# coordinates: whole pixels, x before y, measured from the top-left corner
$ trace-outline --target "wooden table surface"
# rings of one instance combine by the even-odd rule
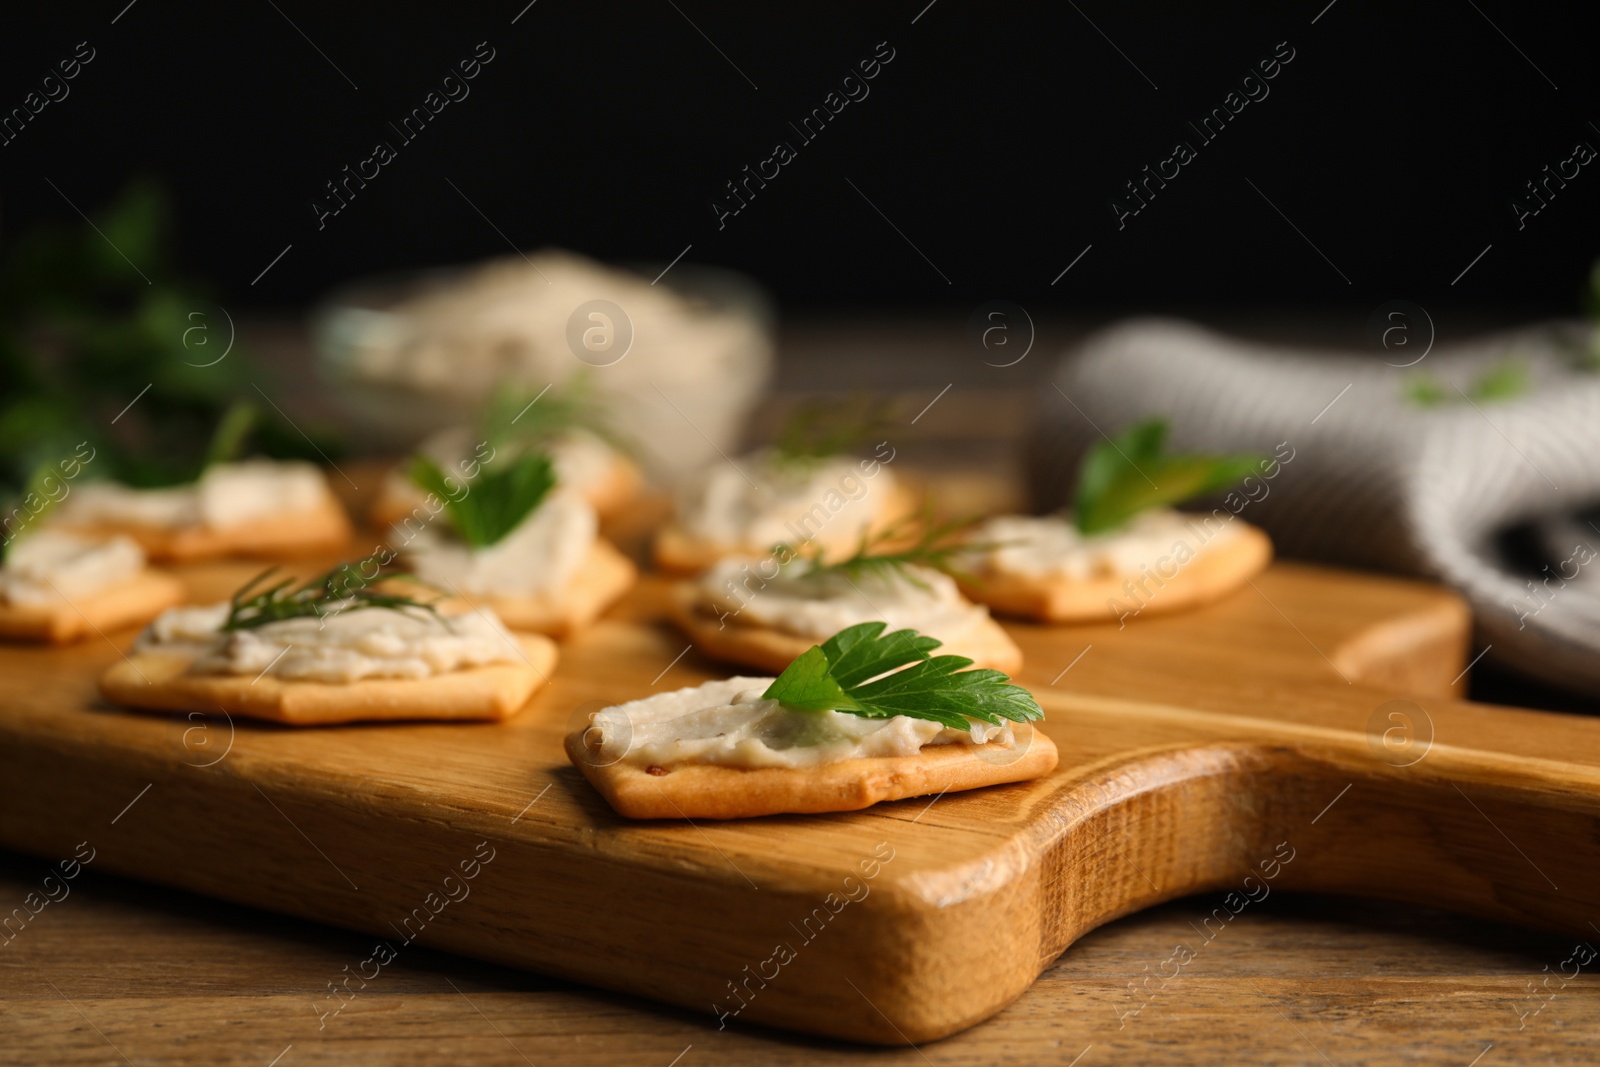
[[[319,1031],[318,994],[369,953],[369,937],[112,877],[88,868],[11,941],[0,940],[0,1064],[248,1064],[271,1067],[311,1064],[616,1064],[667,1067],[713,1064],[1145,1064],[1438,1064],[1444,1067],[1596,1063],[1600,1050],[1600,963],[1570,978],[1571,940],[1397,904],[1277,893],[1253,906],[1172,979],[1161,982],[1162,965],[1219,901],[1199,896],[1124,918],[1079,940],[1023,997],[990,1022],[919,1049],[864,1048],[732,1024],[720,1031],[714,1018],[416,948]],[[1019,414],[1038,378],[992,387],[969,377],[941,401],[921,449],[946,474],[949,505],[1008,503],[1014,488],[1003,458]],[[48,871],[43,860],[0,852],[0,915],[20,906]],[[922,360],[927,402],[954,363]]]

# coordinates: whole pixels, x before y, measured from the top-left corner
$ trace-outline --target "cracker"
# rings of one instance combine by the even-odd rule
[[[769,626],[743,622],[732,616],[724,623],[706,607],[694,582],[683,582],[674,590],[668,605],[668,614],[702,652],[717,658],[779,674],[796,658],[824,639],[798,636]],[[995,620],[986,616],[956,639],[945,642],[938,652],[972,658],[975,667],[996,669],[1013,676],[1020,671],[1023,659],[1021,650]]]
[[[14,605],[0,601],[0,636],[59,644],[71,642],[95,634],[146,623],[168,608],[183,603],[186,598],[185,587],[176,577],[159,571],[146,569],[88,595],[50,605]]]
[[[100,693],[109,701],[134,708],[162,711],[217,711],[298,726],[337,724],[364,721],[460,720],[504,720],[517,712],[553,672],[558,656],[555,644],[542,635],[515,635],[523,658],[515,662],[478,666],[420,679],[367,679],[345,684],[262,676],[189,674],[192,657],[170,652],[134,652],[111,666],[99,680]]]
[[[912,756],[859,758],[805,768],[742,768],[693,763],[652,770],[624,760],[601,766],[595,764],[582,729],[567,736],[564,743],[569,758],[620,815],[638,819],[728,819],[787,813],[802,814],[858,810],[880,802],[1035,779],[1051,772],[1059,761],[1056,747],[1047,735],[1030,724],[1012,724],[1019,738],[1011,748],[998,747],[980,755],[981,748],[962,743],[927,746]]]
[[[638,466],[624,455],[615,454],[604,477],[593,482],[572,488],[585,498],[601,519],[611,518],[623,511],[638,498],[643,488],[643,476]],[[368,519],[375,527],[386,528],[401,523],[422,505],[427,496],[426,492],[408,481],[391,475],[383,480],[374,502],[368,512]]]
[[[556,592],[523,597],[473,596],[470,603],[490,606],[508,628],[563,637],[588,625],[632,586],[638,576],[636,566],[607,541],[597,538],[587,557],[563,588]]]
[[[699,573],[729,555],[749,555],[764,556],[772,551],[773,545],[738,544],[713,541],[691,533],[674,520],[662,526],[653,542],[654,560],[661,569],[675,573]],[[877,517],[867,527],[868,536],[881,533],[916,515],[918,511],[918,494],[902,483],[896,482]],[[812,552],[818,544],[834,548],[853,546],[860,541],[861,528],[845,521],[822,526],[828,540],[815,539],[798,547]]]
[[[199,524],[171,527],[132,523],[59,524],[62,529],[92,537],[127,536],[136,541],[151,560],[167,562],[191,562],[235,555],[272,557],[311,555],[343,549],[352,538],[352,526],[340,503],[328,492],[319,508],[259,519],[219,529]]]
[[[1142,574],[1123,574],[1086,580],[1058,577],[1044,578],[1001,573],[988,568],[957,579],[965,596],[1001,612],[1049,623],[1101,622],[1118,617],[1107,605],[1112,600],[1142,614],[1160,614],[1207,604],[1228,595],[1266,568],[1272,557],[1272,544],[1265,532],[1240,521],[1238,535],[1225,543],[1203,548],[1171,578],[1150,577],[1142,601],[1130,598],[1123,584],[1131,579],[1138,583],[1146,577]]]

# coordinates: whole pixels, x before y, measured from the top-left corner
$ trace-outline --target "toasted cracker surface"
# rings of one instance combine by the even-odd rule
[[[1049,773],[1057,765],[1058,751],[1049,737],[1029,724],[1018,724],[1016,745],[987,751],[965,744],[929,745],[913,756],[860,758],[805,768],[739,768],[708,764],[683,764],[653,770],[624,760],[598,766],[581,730],[568,735],[564,743],[569,758],[621,816],[639,819],[728,819],[787,813],[799,814],[859,810],[880,802],[1033,779]]]
[[[62,524],[62,528],[89,536],[125,535],[138,542],[151,560],[167,562],[191,562],[235,555],[277,557],[307,555],[336,550],[348,544],[353,532],[345,510],[329,491],[317,509],[279,515],[219,529],[197,524],[178,527],[164,527],[133,523]]]
[[[1228,542],[1203,548],[1171,578],[1150,577],[1136,572],[1080,581],[1062,577],[1042,578],[984,569],[957,581],[965,595],[1000,612],[1052,623],[1098,622],[1119,618],[1108,602],[1121,603],[1128,612],[1139,608],[1139,614],[1160,614],[1202,605],[1228,595],[1266,568],[1272,557],[1272,543],[1264,531],[1239,521],[1239,535]],[[1146,595],[1131,598],[1124,585],[1130,580],[1145,585]]]
[[[694,581],[680,582],[668,604],[668,614],[701,651],[720,659],[780,673],[796,658],[825,639],[799,636],[765,625],[743,622],[732,616],[724,623],[707,606]],[[977,668],[991,668],[1013,675],[1020,671],[1023,659],[1021,650],[995,620],[987,617],[939,649],[939,654],[959,655],[972,659]],[[943,639],[939,633],[930,633],[932,637]]]
[[[16,605],[0,602],[0,636],[53,643],[66,643],[94,635],[148,622],[167,608],[183,603],[186,589],[177,578],[169,574],[147,568],[123,580],[89,595],[46,606]]]
[[[215,710],[292,725],[322,725],[366,721],[453,720],[504,720],[517,712],[553,672],[558,655],[554,642],[540,634],[516,635],[522,656],[517,662],[480,666],[418,679],[367,679],[345,684],[279,678],[274,676],[190,674],[191,657],[167,652],[134,652],[111,666],[99,680],[100,691],[107,700],[130,707],[162,711]]]

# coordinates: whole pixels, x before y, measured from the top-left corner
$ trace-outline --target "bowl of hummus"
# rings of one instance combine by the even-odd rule
[[[611,408],[615,422],[643,447],[645,463],[668,480],[695,469],[737,443],[750,408],[770,379],[773,361],[772,314],[767,296],[754,282],[734,272],[678,262],[665,272],[612,268],[567,251],[545,250],[463,267],[368,279],[333,293],[313,316],[312,330],[321,375],[338,389],[350,416],[375,448],[408,449],[429,433],[468,421],[498,386],[510,383],[531,394],[582,375]]]

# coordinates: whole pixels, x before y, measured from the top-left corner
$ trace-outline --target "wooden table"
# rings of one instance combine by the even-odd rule
[[[719,1031],[711,1018],[416,948],[318,1034],[314,994],[368,953],[370,938],[89,872],[75,880],[70,897],[47,907],[0,955],[0,1063],[255,1065],[472,1063],[486,1065],[561,1064],[701,1067],[708,1064],[1073,1064],[1141,1063],[1333,1065],[1412,1063],[1465,1067],[1492,1045],[1479,1064],[1591,1064],[1600,1034],[1600,984],[1584,974],[1527,1017],[1540,1001],[1528,993],[1570,955],[1570,941],[1409,907],[1333,898],[1273,895],[1241,916],[1136,1016],[1118,1019],[1136,1004],[1126,986],[1156,968],[1218,902],[1198,897],[1117,921],[1078,942],[1025,996],[989,1023],[921,1049],[867,1049],[738,1026]],[[0,903],[18,904],[44,873],[41,860],[0,856]]]
[[[1455,1067],[1596,1062],[1600,1053],[1600,982],[1586,971],[1564,985],[1559,966],[1572,955],[1570,940],[1388,903],[1276,894],[1255,905],[1139,1010],[1129,985],[1155,973],[1218,902],[1201,896],[1122,919],[1083,938],[999,1017],[952,1038],[916,1049],[868,1049],[737,1025],[719,1031],[713,1018],[415,948],[319,1032],[316,995],[366,956],[371,938],[112,877],[90,869],[0,950],[0,1063],[294,1065],[320,1063],[631,1064],[646,1065],[863,1063],[902,1064],[1078,1063],[1295,1064],[1425,1063]],[[1023,411],[1033,380],[996,387],[965,377],[923,425],[922,454],[944,472],[947,505],[1009,506],[1016,490],[1002,459],[1016,420],[995,415]],[[0,852],[0,915],[19,905],[47,871],[41,860]],[[923,361],[932,399],[949,367]]]

